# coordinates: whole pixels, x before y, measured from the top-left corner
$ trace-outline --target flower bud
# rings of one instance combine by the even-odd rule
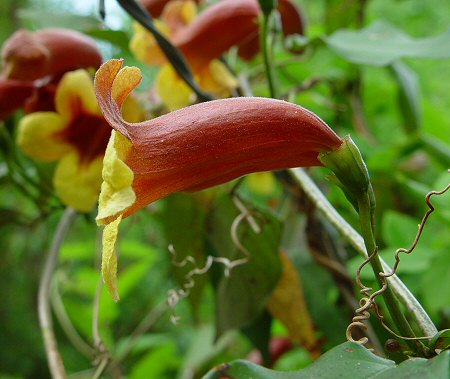
[[[6,78],[27,81],[31,81],[50,76],[54,77],[75,69],[92,67],[98,68],[102,61],[102,57],[93,39],[78,32],[72,30],[51,28],[32,32],[22,29],[14,33],[5,43],[2,49],[2,55],[3,73]]]

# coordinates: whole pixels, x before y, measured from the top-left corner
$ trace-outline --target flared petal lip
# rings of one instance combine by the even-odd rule
[[[132,145],[125,158],[125,162],[135,174],[133,185],[138,202],[125,212],[125,217],[147,203],[167,195],[172,192],[198,190],[222,183],[252,172],[301,166],[322,165],[317,157],[320,152],[331,150],[341,145],[342,141],[321,119],[311,112],[297,105],[279,100],[264,98],[236,98],[217,100],[190,106],[142,123],[127,123],[122,119],[120,109],[124,99],[140,82],[140,72],[129,68],[122,69],[122,60],[113,60],[104,64],[97,72],[95,86],[99,103],[109,124],[131,141]],[[132,77],[127,81],[129,72]]]

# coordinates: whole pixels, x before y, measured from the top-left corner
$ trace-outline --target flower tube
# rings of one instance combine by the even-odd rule
[[[159,19],[155,20],[155,24],[158,28],[184,55],[187,59],[195,78],[203,90],[217,97],[228,97],[239,84],[236,79],[224,63],[217,59],[232,46],[240,42],[246,35],[257,27],[258,6],[256,0],[229,0],[215,4],[209,7],[197,17],[197,10],[194,0],[176,0],[167,3]],[[179,76],[171,65],[167,63],[167,59],[150,33],[136,22],[134,26],[135,32],[130,43],[130,49],[138,59],[150,65],[161,66],[155,81],[156,90],[163,102],[169,110],[179,109],[195,101],[195,94]]]
[[[139,69],[132,67],[122,68],[122,60],[111,60],[102,65],[96,74],[95,89],[98,102],[106,120],[114,129],[105,154],[102,185],[97,223],[106,225],[104,232],[102,273],[106,284],[114,299],[118,300],[116,272],[117,264],[114,248],[121,219],[128,216],[150,203],[177,191],[197,191],[229,181],[249,173],[301,166],[321,166],[318,155],[338,148],[343,142],[320,118],[304,108],[287,102],[264,98],[235,98],[218,100],[195,105],[140,123],[129,123],[122,118],[121,109],[123,102],[142,79]]]
[[[237,45],[250,36],[258,32],[258,17],[260,13],[260,9],[257,0],[225,0],[206,8],[192,23],[180,29],[174,35],[172,40],[174,45],[181,50],[189,62],[194,71],[199,67],[203,66],[212,60],[218,58],[233,46]]]
[[[250,60],[259,50],[259,28],[258,19],[262,14],[257,0],[224,0],[206,7],[197,17],[195,2],[191,0],[175,0],[168,2],[141,0],[150,12],[157,14],[155,6],[164,6],[159,19],[155,19],[155,25],[186,57],[195,79],[203,90],[219,98],[228,97],[238,85],[238,81],[223,62],[218,59],[233,46],[239,46],[238,54],[244,59]],[[195,95],[167,62],[166,58],[153,37],[145,28],[136,23],[134,27],[135,32],[130,43],[130,49],[137,58],[148,65],[162,66],[157,76],[155,83],[157,92],[168,109],[173,110],[189,105],[195,101]],[[280,0],[278,6],[281,18],[283,31],[285,35],[297,33],[303,34],[303,18],[298,8],[289,0]]]
[[[52,28],[32,32],[22,29],[15,32],[4,44],[2,50],[2,67],[3,74],[6,78],[27,81],[31,81],[45,77],[50,76],[54,77],[75,69],[92,67],[97,69],[102,61],[102,57],[93,39],[73,30]]]

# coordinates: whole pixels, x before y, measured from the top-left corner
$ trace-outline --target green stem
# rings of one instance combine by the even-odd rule
[[[386,289],[383,293],[384,299],[392,319],[400,334],[403,336],[411,338],[416,337],[410,325],[406,319],[394,294],[388,282],[379,275],[380,273],[384,272],[379,256],[376,253],[370,261],[373,271],[378,282],[381,288],[386,283]],[[373,212],[369,195],[369,191],[358,199],[358,205],[361,227],[361,231],[368,254],[371,255],[377,248],[373,231]],[[417,347],[416,342],[410,340],[406,340],[407,344],[413,351],[417,351]]]
[[[299,168],[296,168],[288,170],[294,180],[303,190],[316,207],[341,234],[361,256],[368,258],[363,239],[360,235],[336,210],[317,186],[304,170]],[[410,315],[414,320],[421,333],[425,336],[432,336],[436,334],[437,330],[431,319],[418,301],[396,274],[387,279],[393,292]],[[391,267],[380,258],[381,263],[385,272],[392,272]]]
[[[262,52],[266,74],[268,82],[269,88],[270,97],[274,98],[278,98],[278,92],[277,88],[275,84],[275,74],[273,69],[271,53],[271,39],[269,35],[269,25],[270,17],[271,13],[265,14],[263,16],[261,27],[261,42]]]

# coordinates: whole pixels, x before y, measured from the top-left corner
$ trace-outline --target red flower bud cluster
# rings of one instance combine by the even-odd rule
[[[55,29],[51,28],[32,32],[22,29],[15,32],[4,44],[1,51],[2,69],[0,77],[0,121],[20,107],[25,107],[26,112],[54,110],[53,100],[58,81],[65,72],[81,68],[98,68],[102,62],[102,57],[93,39],[78,32],[66,29]]]

